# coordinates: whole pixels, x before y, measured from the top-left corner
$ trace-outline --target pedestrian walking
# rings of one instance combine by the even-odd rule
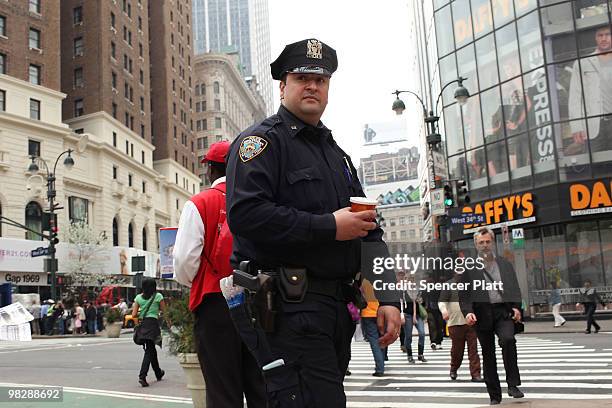
[[[41,312],[41,306],[36,299],[34,299],[29,309],[30,314],[33,316],[33,320],[30,322],[32,334],[37,335],[41,334],[40,330]]]
[[[173,251],[173,255],[176,281],[191,288],[190,293],[189,308],[195,315],[194,335],[196,340],[198,357],[207,388],[207,407],[242,408],[244,395],[249,408],[266,406],[265,387],[261,373],[256,361],[242,340],[231,318],[227,303],[221,292],[219,280],[233,273],[229,258],[232,248],[231,235],[225,234],[226,204],[226,170],[225,161],[230,145],[226,140],[211,145],[202,162],[206,165],[208,178],[212,184],[210,188],[199,193],[186,202],[181,213],[177,235]]]
[[[447,321],[448,328],[451,340],[451,349],[450,376],[451,380],[456,380],[458,375],[457,373],[462,363],[466,342],[468,350],[469,368],[472,382],[482,382],[480,359],[478,353],[477,336],[473,327],[468,325],[462,312],[460,307],[458,290],[445,290],[441,291],[438,305],[442,315],[443,319]],[[456,273],[449,281],[449,283],[457,283],[462,282],[463,273]]]
[[[73,334],[80,334],[83,332],[83,328],[85,324],[86,319],[85,312],[82,306],[78,303],[79,302],[75,303],[73,320]]]
[[[87,334],[94,335],[96,334],[96,330],[97,310],[92,302],[88,302],[85,309],[86,322]]]
[[[40,321],[40,334],[44,336],[47,332],[47,313],[49,308],[51,304],[49,299],[45,300],[41,306],[40,313],[41,318]]]
[[[423,294],[423,299],[427,314],[427,323],[429,331],[430,345],[432,350],[442,349],[442,343],[444,335],[445,323],[438,305],[440,290],[433,289]],[[432,278],[428,280],[433,283],[435,279]]]
[[[337,145],[331,131],[320,121],[327,104],[331,77],[338,64],[335,50],[317,39],[308,39],[288,45],[271,65],[272,78],[280,81],[281,106],[276,114],[244,131],[233,143],[227,160],[227,200],[228,222],[234,237],[232,263],[235,268],[247,260],[255,273],[260,270],[286,283],[273,302],[275,320],[265,335],[271,349],[273,367],[263,364],[269,402],[273,407],[344,407],[346,403],[343,381],[349,362],[351,339],[355,328],[346,305],[360,296],[353,284],[359,270],[367,274],[372,265],[361,265],[361,248],[364,241],[388,257],[388,251],[382,240],[383,230],[375,223],[376,211],[350,212],[350,197],[365,197],[350,156]],[[385,347],[397,339],[400,324],[399,299],[396,292],[375,293],[380,303],[377,313],[380,346]],[[394,272],[387,267],[378,278],[390,283],[396,282]]]
[[[376,377],[381,377],[384,375],[385,363],[385,353],[379,343],[380,335],[378,329],[376,320],[379,303],[375,296],[372,284],[367,280],[363,280],[361,288],[368,306],[361,311],[361,328],[365,339],[370,345],[375,364],[375,370],[372,375]]]
[[[552,287],[549,302],[552,307],[552,313],[554,317],[554,327],[558,327],[562,326],[566,323],[566,319],[560,314],[561,301],[561,297],[560,290],[556,281],[551,282]]]
[[[413,356],[412,340],[413,336],[413,327],[416,327],[418,335],[417,352],[417,359],[423,363],[428,362],[424,355],[425,341],[425,329],[424,325],[427,318],[427,313],[420,295],[419,291],[415,289],[409,289],[402,292],[403,311],[405,320],[404,329],[404,345],[406,349],[408,362],[411,364],[415,363]],[[410,275],[409,281],[414,282],[414,275]]]
[[[516,274],[512,265],[505,259],[494,253],[495,235],[490,229],[482,227],[474,235],[474,243],[484,267],[466,271],[466,282],[470,284],[467,290],[460,292],[460,305],[468,325],[475,325],[477,336],[481,346],[482,352],[485,381],[490,398],[491,405],[501,404],[502,395],[497,368],[495,339],[497,335],[501,349],[508,387],[508,395],[515,398],[521,398],[525,395],[518,387],[521,383],[518,365],[515,332],[515,324],[521,321],[521,295]],[[490,285],[485,289],[477,289],[476,283],[485,281]]]
[[[142,293],[137,295],[134,301],[132,311],[132,316],[137,316],[141,325],[140,337],[144,340],[143,348],[144,354],[140,369],[138,382],[143,387],[150,386],[146,379],[150,367],[152,367],[157,380],[161,381],[166,372],[160,368],[156,349],[156,344],[161,345],[161,331],[159,321],[159,314],[165,310],[165,303],[162,294],[156,291],[156,281],[152,278],[143,278],[142,283]]]
[[[582,304],[586,318],[587,328],[586,326],[585,334],[591,334],[591,327],[595,327],[595,333],[598,333],[601,329],[599,325],[595,320],[594,316],[598,303],[602,305],[605,309],[606,304],[604,303],[594,287],[592,287],[592,282],[588,279],[586,279],[583,286],[580,290],[580,292],[582,299]],[[577,303],[577,308],[581,303]]]

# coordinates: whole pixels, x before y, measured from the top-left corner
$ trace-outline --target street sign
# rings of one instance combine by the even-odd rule
[[[444,189],[432,189],[430,193],[431,199],[431,215],[444,215],[446,211],[444,200]]]
[[[39,247],[31,251],[31,257],[36,257],[45,256],[49,255],[49,248],[47,247]]]
[[[524,247],[524,232],[523,228],[517,228],[512,230],[512,234],[513,244],[514,249],[523,249]]]
[[[464,213],[459,215],[451,217],[451,224],[453,225],[476,224],[480,224],[485,222],[484,214]]]

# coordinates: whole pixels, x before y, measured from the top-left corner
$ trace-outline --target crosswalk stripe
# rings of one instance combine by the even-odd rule
[[[353,343],[350,367],[352,375],[345,378],[345,390],[347,397],[347,408],[432,408],[436,407],[455,408],[477,407],[488,404],[489,398],[484,384],[470,382],[469,363],[466,349],[458,379],[453,381],[449,379],[450,361],[450,343],[440,350],[425,349],[426,363],[407,364],[407,354],[394,345],[387,351],[389,361],[385,362],[385,376],[373,378],[374,362],[369,343],[365,342]],[[590,400],[610,398],[612,387],[612,349],[598,349],[568,342],[531,337],[517,339],[517,350],[522,383],[521,388],[529,399],[580,399]],[[496,354],[502,389],[505,395],[504,372],[500,347],[496,343]],[[416,358],[416,339],[413,339],[412,350]]]

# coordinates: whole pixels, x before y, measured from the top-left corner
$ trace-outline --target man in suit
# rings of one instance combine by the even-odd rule
[[[521,320],[521,294],[514,268],[508,261],[501,257],[496,255],[494,251],[495,239],[494,233],[490,229],[483,227],[474,234],[474,244],[485,268],[474,269],[465,274],[470,290],[460,292],[460,304],[468,325],[475,325],[476,331],[482,351],[485,381],[492,405],[500,404],[502,397],[501,388],[497,368],[495,349],[495,335],[499,337],[508,387],[508,395],[515,398],[521,398],[525,395],[517,388],[521,383],[517,360],[517,352],[514,331],[514,323]],[[483,281],[487,283],[501,282],[501,289],[496,289],[491,285],[482,289],[482,285],[474,286]]]

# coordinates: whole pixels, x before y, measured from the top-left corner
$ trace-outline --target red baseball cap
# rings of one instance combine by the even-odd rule
[[[203,163],[208,161],[212,162],[221,163],[225,163],[225,159],[228,153],[231,144],[227,141],[221,141],[212,144],[204,157],[201,162]]]

